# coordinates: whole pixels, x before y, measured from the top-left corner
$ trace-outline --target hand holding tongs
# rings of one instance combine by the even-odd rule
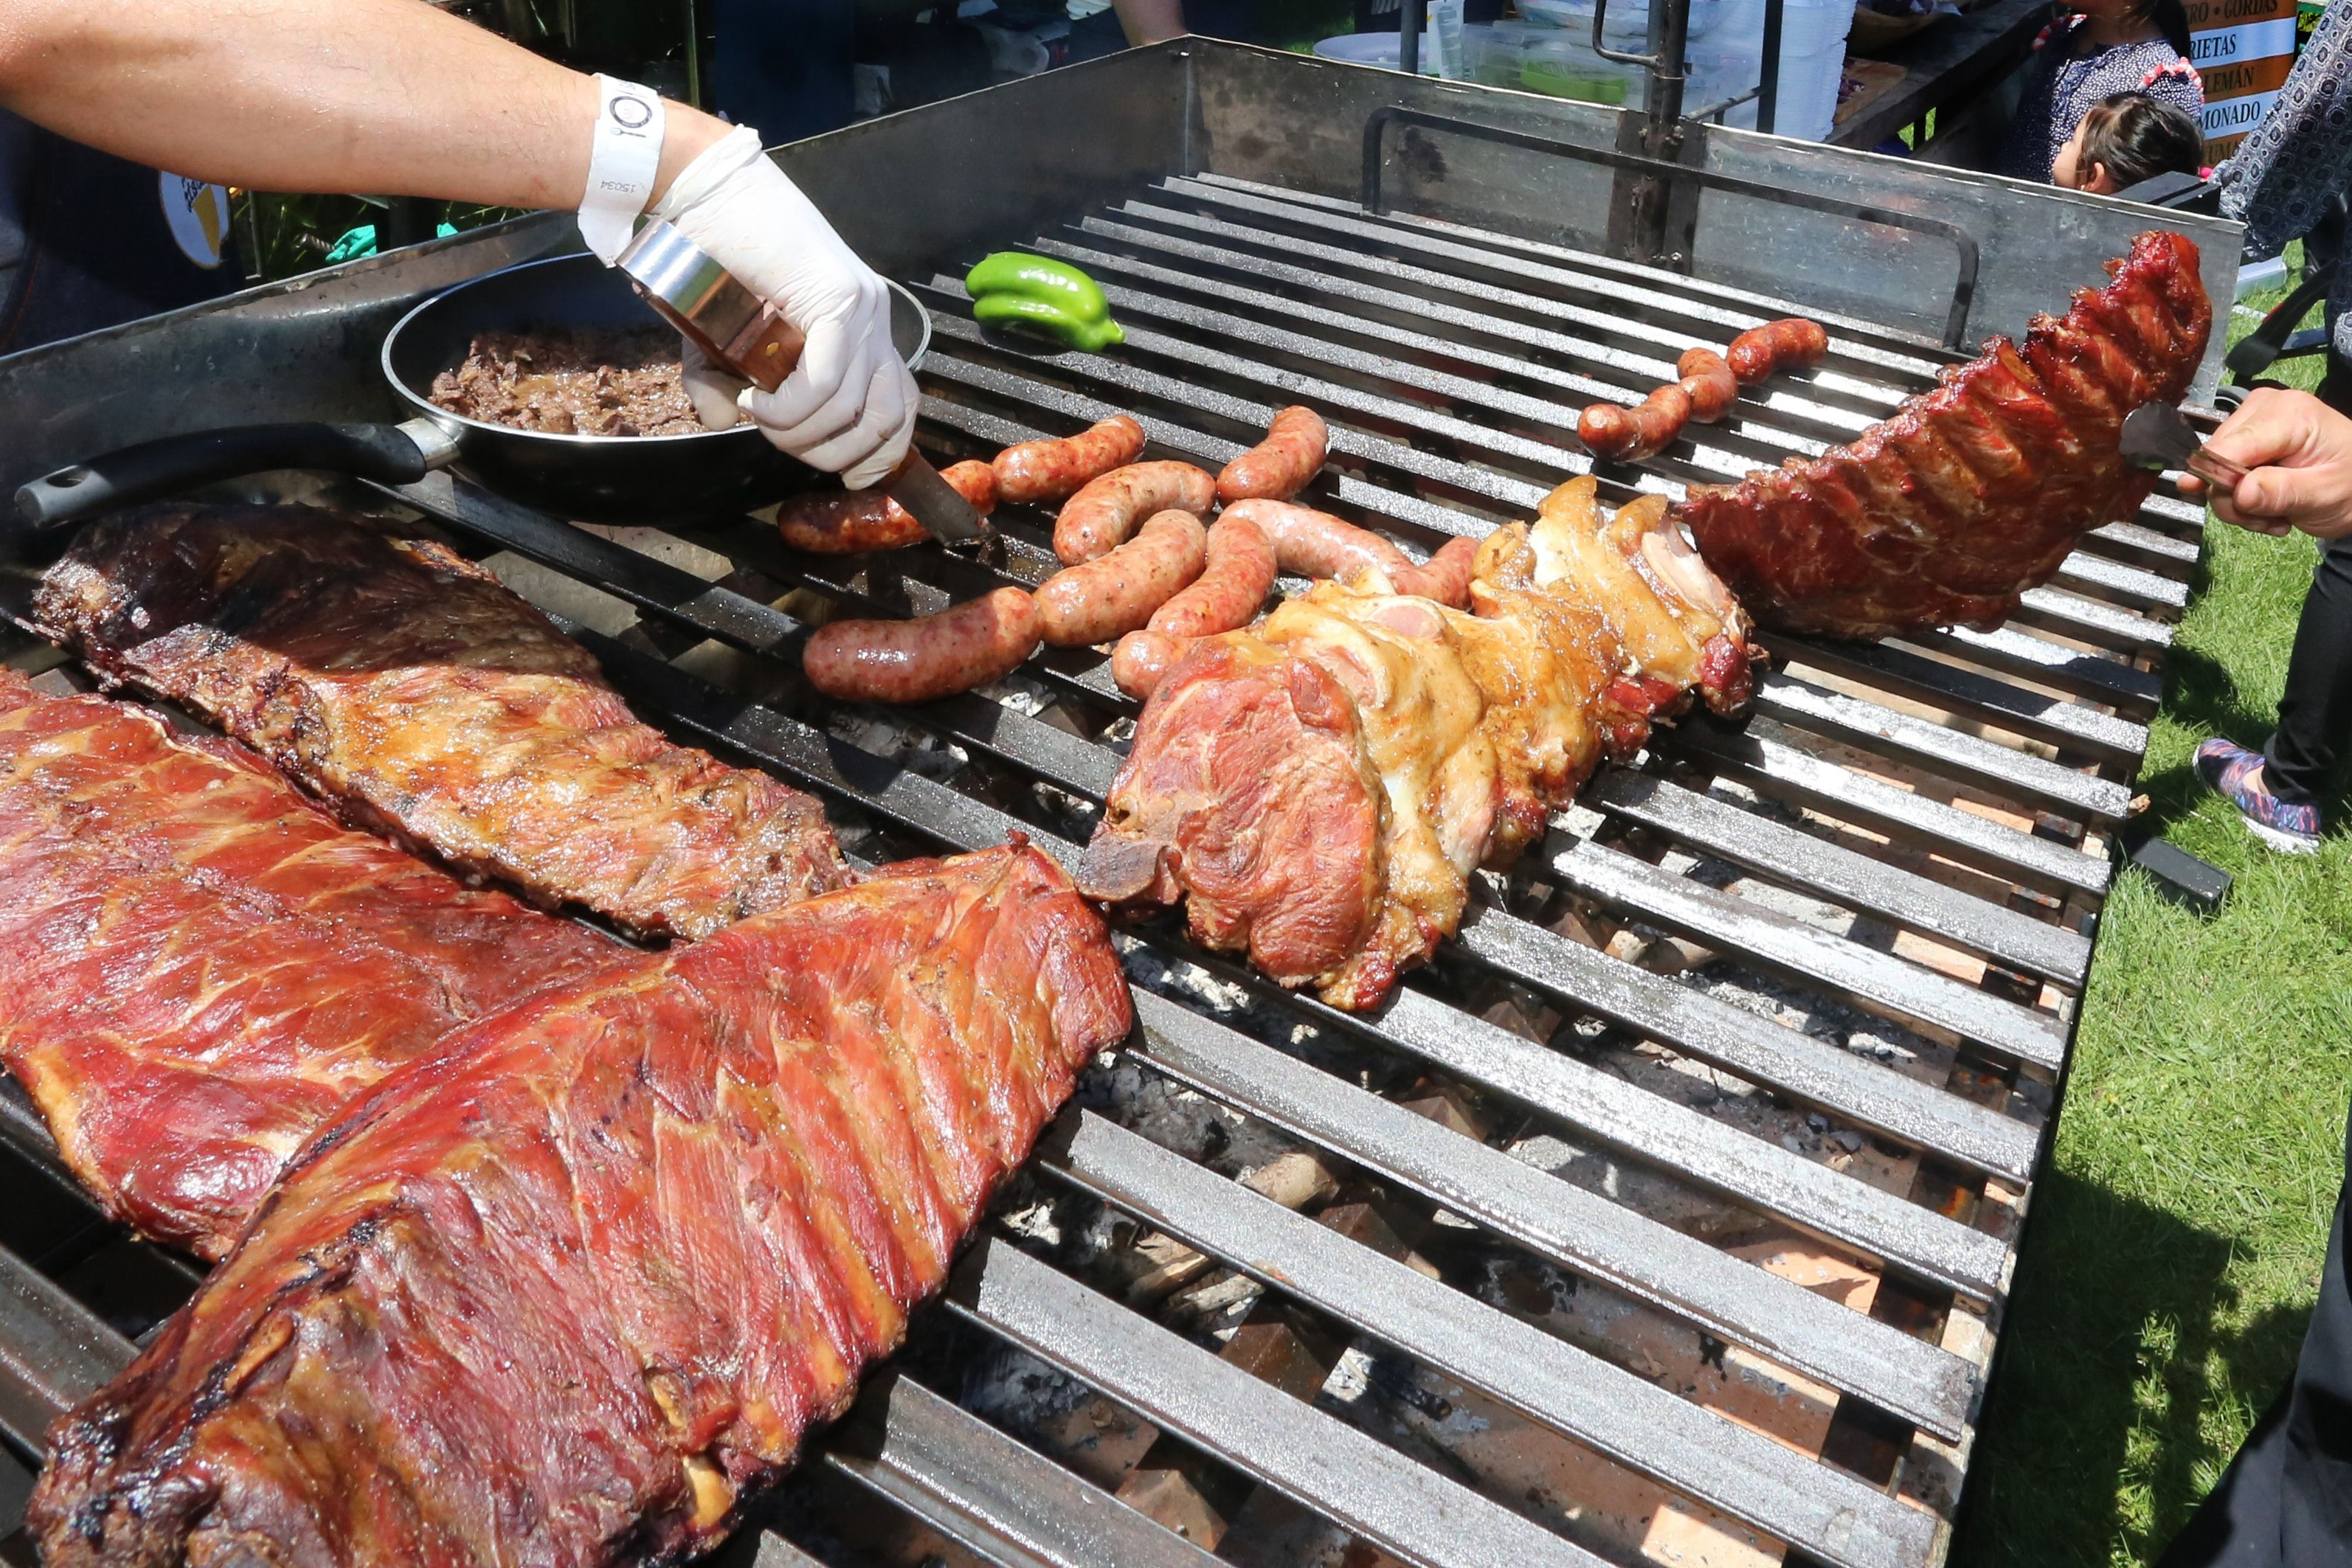
[[[2177,405],[2153,401],[2139,407],[2122,423],[2121,451],[2126,462],[2146,470],[2182,469],[2224,495],[2231,494],[2249,471],[2232,460],[2213,452],[2194,431]],[[2287,523],[2242,524],[2252,531],[2277,537],[2292,531]]]

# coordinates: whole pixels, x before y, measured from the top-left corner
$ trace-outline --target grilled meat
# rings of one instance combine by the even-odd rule
[[[1377,568],[1286,601],[1253,628],[1200,640],[1176,661],[1152,692],[1079,876],[1085,892],[1116,904],[1185,904],[1192,933],[1209,947],[1241,951],[1282,985],[1311,985],[1334,1007],[1370,1009],[1458,925],[1477,865],[1507,866],[1584,782],[1603,755],[1629,756],[1645,741],[1651,718],[1683,706],[1694,687],[1727,712],[1747,696],[1749,658],[1744,619],[1697,559],[1664,525],[1660,505],[1638,501],[1604,521],[1588,477],[1553,493],[1533,526],[1510,524],[1479,547],[1468,614],[1428,599],[1395,594]]]
[[[630,950],[582,926],[533,912],[500,892],[472,889],[370,836],[343,830],[244,748],[225,741],[174,739],[153,715],[100,696],[47,697],[14,672],[0,670],[0,1053],[47,1119],[68,1164],[113,1214],[152,1237],[220,1258],[299,1145],[390,1071],[425,1051],[459,1022],[629,957]]]
[[[136,685],[189,706],[258,750],[354,824],[432,852],[459,870],[502,878],[539,902],[584,904],[639,935],[697,936],[845,881],[838,849],[815,801],[761,773],[727,767],[636,722],[589,655],[481,569],[432,541],[393,539],[359,518],[313,508],[173,505],[94,524],[42,580],[31,614],[39,631],[80,652],[106,681]]]
[[[308,1150],[235,1252],[119,1379],[58,1422],[28,1520],[50,1567],[242,1562],[300,1568],[534,1563],[579,1565],[677,1562],[716,1542],[744,1500],[790,1464],[808,1429],[844,1410],[863,1368],[900,1343],[911,1306],[940,1287],[954,1252],[1096,1051],[1126,1033],[1130,1002],[1100,922],[1048,859],[1017,843],[951,861],[914,862],[476,1021],[437,1055],[396,1076]]]
[[[2037,315],[2021,344],[1996,338],[1979,359],[1944,372],[1938,385],[1847,446],[1750,476],[1738,486],[1695,493],[1679,509],[1707,563],[1763,622],[1790,630],[1868,638],[1953,622],[1990,629],[2013,612],[2024,591],[2051,579],[2084,531],[2133,515],[2155,481],[2120,457],[2120,422],[2145,401],[2177,401],[2187,390],[2205,350],[2211,319],[2194,244],[2176,233],[2143,233],[2102,290],[2080,289],[2063,319]]]

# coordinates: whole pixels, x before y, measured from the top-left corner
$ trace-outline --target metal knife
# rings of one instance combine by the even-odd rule
[[[645,226],[615,261],[645,300],[717,364],[771,392],[782,383],[800,356],[805,340],[769,305],[671,225],[656,221]],[[936,538],[950,543],[987,538],[988,527],[971,504],[942,478],[926,458],[910,449],[903,462],[877,486]]]

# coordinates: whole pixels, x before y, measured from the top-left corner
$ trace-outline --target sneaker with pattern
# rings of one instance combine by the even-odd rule
[[[2313,804],[2284,800],[2271,791],[2263,776],[2263,755],[2217,737],[2200,742],[2195,755],[2195,769],[2207,785],[2237,807],[2250,831],[2269,847],[2287,853],[2312,854],[2319,849],[2321,823],[2318,809]]]

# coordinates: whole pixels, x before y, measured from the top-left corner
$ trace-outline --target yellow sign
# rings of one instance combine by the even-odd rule
[[[2217,163],[2229,155],[2275,99],[2290,68],[2297,47],[2295,0],[2185,0],[2192,45],[2191,60],[2204,82],[2203,130],[2209,161]]]

